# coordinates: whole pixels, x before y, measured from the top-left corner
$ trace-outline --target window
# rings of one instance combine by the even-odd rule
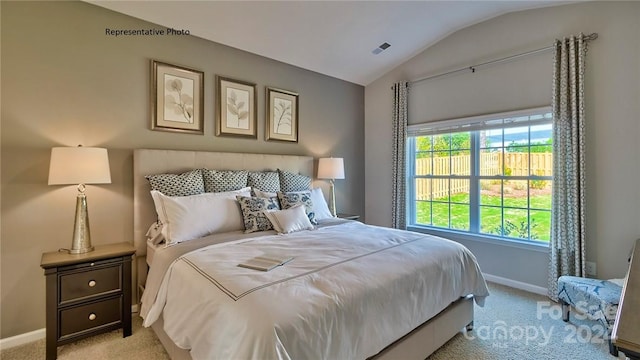
[[[409,127],[407,166],[408,176],[408,225],[472,233],[509,240],[519,240],[548,243],[550,236],[552,185],[552,117],[549,107],[521,111],[415,125]]]

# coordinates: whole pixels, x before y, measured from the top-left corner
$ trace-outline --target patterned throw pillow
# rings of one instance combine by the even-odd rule
[[[310,195],[313,206],[313,210],[316,221],[321,220],[327,219],[334,218],[329,208],[321,188],[315,188],[306,191],[310,192]]]
[[[279,178],[277,172],[249,172],[247,186],[263,191],[270,192],[275,192],[280,191],[280,183]]]
[[[278,202],[275,198],[261,198],[255,197],[237,196],[236,198],[240,205],[242,211],[245,228],[245,233],[260,231],[272,230],[273,228],[272,224],[264,213],[265,210],[279,210],[280,208]]]
[[[235,171],[231,170],[224,170],[224,171],[205,169],[201,169],[204,182],[204,188],[206,192],[226,192],[241,189],[247,186],[248,172],[244,170]]]
[[[291,172],[285,171],[278,169],[279,180],[280,184],[280,190],[284,192],[289,192],[309,190],[311,189],[311,177],[299,174],[295,174]]]
[[[304,192],[287,193],[278,192],[278,198],[282,209],[288,209],[300,204],[304,205],[306,213],[312,225],[316,225],[318,224],[315,218],[315,213],[313,210],[313,203],[311,199],[311,195],[310,191]]]
[[[148,175],[144,177],[149,181],[151,189],[158,191],[167,196],[189,196],[204,193],[204,183],[201,171],[198,169],[179,174],[164,174]]]

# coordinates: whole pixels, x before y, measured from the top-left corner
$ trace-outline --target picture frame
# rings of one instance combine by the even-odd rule
[[[266,119],[265,132],[266,140],[270,140],[294,142],[298,142],[298,122],[299,94],[295,92],[270,87],[266,87]]]
[[[151,60],[152,80],[151,89],[152,109],[151,126],[152,130],[175,132],[204,135],[204,72],[173,64]]]
[[[257,138],[257,109],[256,84],[248,82],[220,76],[216,76],[216,105],[217,109],[216,124],[216,136],[233,136]]]

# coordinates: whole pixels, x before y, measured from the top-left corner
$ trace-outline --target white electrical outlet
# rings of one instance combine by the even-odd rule
[[[592,276],[596,276],[596,263],[587,261],[585,264],[586,270],[586,274]]]

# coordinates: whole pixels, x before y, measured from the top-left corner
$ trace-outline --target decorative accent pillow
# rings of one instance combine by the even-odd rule
[[[280,191],[280,184],[278,174],[277,172],[249,172],[248,177],[247,186],[263,191],[271,192],[275,192]]]
[[[154,201],[159,220],[163,225],[161,231],[168,245],[198,238],[212,233],[242,230],[244,228],[242,215],[235,197],[239,195],[250,196],[250,187],[239,190],[221,193],[206,193],[188,196],[167,196],[158,191],[150,191]]]
[[[297,205],[302,205],[305,207],[305,211],[312,225],[317,225],[317,221],[315,219],[315,214],[313,210],[313,203],[311,199],[311,195],[310,191],[304,191],[302,192],[295,192],[287,193],[279,192],[277,193],[281,208],[284,209],[288,209],[293,207]]]
[[[158,191],[167,196],[186,196],[204,193],[204,182],[200,169],[197,169],[180,174],[164,174],[148,175],[144,177],[149,181],[149,183],[152,190]]]
[[[285,210],[267,210],[263,212],[272,224],[273,227],[278,233],[285,234],[303,230],[313,230],[314,228],[306,214],[304,206],[300,205],[297,205],[293,207]]]
[[[291,172],[285,171],[278,169],[277,171],[279,176],[280,186],[280,190],[284,192],[290,192],[310,190],[311,188],[311,177],[299,174],[295,174]]]
[[[273,229],[272,223],[269,220],[265,214],[265,210],[279,210],[280,208],[276,198],[264,198],[245,196],[235,196],[240,206],[243,217],[245,233],[249,233],[259,231],[264,231]]]
[[[315,215],[315,220],[322,220],[332,218],[334,217],[329,209],[321,188],[314,188],[310,190],[310,198],[313,204],[313,211]],[[278,194],[271,195],[272,193],[263,192],[255,190],[255,196],[262,197],[268,197],[275,196]],[[301,192],[292,192],[293,193],[301,193]],[[303,192],[309,192],[309,190]]]
[[[151,225],[146,234],[147,240],[147,241],[152,243],[153,245],[157,245],[161,243],[165,240],[163,235],[162,234],[162,227],[163,227],[162,223],[158,220]]]
[[[201,169],[204,182],[204,190],[207,192],[220,192],[233,191],[247,187],[248,173],[246,170],[240,170],[236,171],[230,170],[225,170],[221,171],[219,170]]]

